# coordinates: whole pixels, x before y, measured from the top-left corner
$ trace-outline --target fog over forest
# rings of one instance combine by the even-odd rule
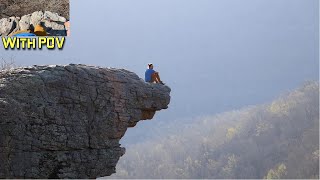
[[[192,124],[186,125],[181,128],[182,124],[171,124],[177,132],[165,134],[160,138],[156,138],[130,146],[125,154],[120,160],[117,167],[117,173],[111,176],[111,178],[231,178],[319,178],[319,82],[307,82],[301,87],[287,94],[282,96],[270,103],[246,107],[241,109],[223,113],[210,117],[200,118]]]

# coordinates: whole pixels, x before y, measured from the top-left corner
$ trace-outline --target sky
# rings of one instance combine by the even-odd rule
[[[77,63],[107,67],[124,68],[134,72],[143,78],[147,63],[152,62],[165,83],[172,88],[171,99],[169,109],[156,114],[155,121],[166,121],[208,115],[240,108],[246,106],[269,102],[282,94],[302,85],[306,80],[319,80],[319,0],[164,0],[71,0],[71,37],[66,40],[65,48],[61,51],[57,50],[27,51],[6,51],[0,44],[0,57],[7,58],[13,57],[18,65],[24,66],[38,64],[62,64]],[[148,122],[139,129],[147,128],[153,122]]]

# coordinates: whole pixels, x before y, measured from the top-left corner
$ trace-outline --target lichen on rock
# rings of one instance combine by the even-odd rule
[[[115,167],[120,157],[125,153],[125,149],[119,145],[119,141],[124,135],[128,127],[133,127],[141,120],[153,118],[155,112],[167,108],[170,101],[170,88],[163,85],[146,83],[135,74],[129,71],[122,69],[104,68],[91,66],[70,64],[65,66],[36,66],[15,69],[9,72],[0,73],[0,178],[95,178],[110,175],[115,172]]]

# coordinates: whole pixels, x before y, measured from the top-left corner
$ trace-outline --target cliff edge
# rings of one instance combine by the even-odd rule
[[[82,65],[70,65],[62,66],[36,66],[15,69],[9,72],[0,72],[0,178],[95,178],[110,175],[115,172],[115,167],[120,157],[125,153],[125,149],[119,145],[119,141],[124,135],[128,127],[133,127],[141,120],[152,119],[156,111],[168,108],[170,100],[170,88],[163,85],[146,83],[135,74],[123,69],[104,68]]]

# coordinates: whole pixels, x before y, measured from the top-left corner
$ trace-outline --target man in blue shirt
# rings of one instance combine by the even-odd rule
[[[148,68],[145,73],[145,81],[151,83],[159,83],[164,85],[164,84],[160,79],[159,73],[154,70],[153,69],[153,64],[149,63],[148,66]]]

